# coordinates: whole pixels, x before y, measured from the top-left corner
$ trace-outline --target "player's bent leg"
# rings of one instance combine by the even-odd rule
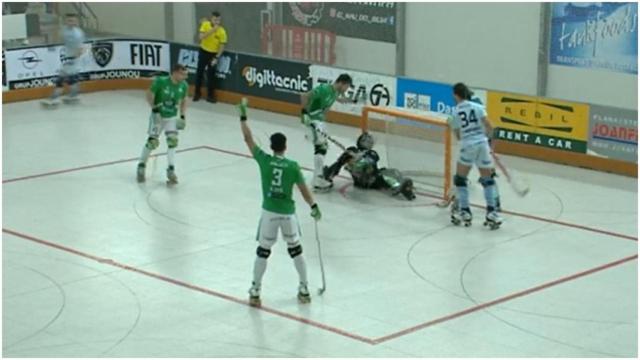
[[[77,103],[79,99],[78,97],[79,91],[79,79],[77,74],[73,74],[68,76],[68,82],[70,86],[70,92],[68,96],[63,99],[64,102],[70,104]]]
[[[353,147],[348,147],[347,151],[343,152],[337,160],[332,165],[328,167],[324,167],[323,174],[326,180],[331,181],[334,177],[338,175],[343,166],[350,162],[353,158],[353,153],[357,152],[357,148]]]
[[[145,176],[146,164],[150,155],[150,153],[154,150],[159,146],[159,142],[158,138],[154,137],[149,137],[143,147],[141,155],[138,164],[136,174],[137,180],[140,184],[145,181]]]
[[[494,185],[495,203],[495,209],[497,212],[501,212],[501,207],[499,191],[497,180]],[[495,170],[493,167],[491,177],[495,180],[498,176]]]
[[[456,187],[457,201],[456,199],[458,205],[456,211],[451,213],[451,220],[453,224],[458,225],[462,223],[466,226],[470,226],[471,224],[472,217],[469,204],[469,197],[467,185],[467,176],[471,167],[463,164],[464,163],[458,162],[458,171],[453,180],[454,186]]]
[[[249,301],[250,305],[255,306],[260,306],[261,302],[260,297],[260,290],[262,281],[267,265],[267,260],[271,253],[271,249],[276,241],[280,224],[279,221],[279,215],[265,210],[263,210],[261,218],[259,222],[256,240],[260,243],[256,250],[256,256],[254,264],[252,285],[249,291],[250,296]]]
[[[498,214],[495,209],[495,197],[496,199],[495,190],[495,179],[491,176],[493,172],[493,168],[479,168],[481,177],[480,181],[484,189],[484,193],[487,206],[487,212],[485,221],[484,225],[489,227],[491,230],[495,230],[501,225],[503,220]]]
[[[262,246],[258,246],[256,250],[256,259],[254,263],[254,279],[257,278],[261,279],[263,275],[266,270],[266,264],[267,260],[271,253],[271,249],[263,248]],[[250,306],[258,307],[261,306],[260,290],[261,290],[260,283],[254,280],[249,290],[249,302]]]
[[[63,89],[65,78],[62,74],[56,78],[54,91],[50,97],[41,101],[41,105],[45,108],[49,109],[53,109],[57,108],[60,103],[59,97],[62,95],[64,88]]]
[[[282,235],[287,244],[287,250],[294,263],[294,265],[299,276],[299,284],[297,298],[302,303],[309,303],[311,300],[307,285],[307,271],[305,259],[304,259],[302,246],[300,242],[301,234],[301,230],[296,215],[294,214],[282,217],[281,226]]]
[[[178,183],[178,178],[175,171],[175,157],[178,144],[178,135],[177,131],[165,131],[167,144],[168,148],[167,155],[168,162],[167,175],[167,184],[174,185]]]
[[[327,153],[327,144],[326,143],[322,144],[318,144],[314,145],[314,165],[313,180],[314,190],[319,191],[325,191],[329,190],[332,186],[332,182],[325,179],[324,174],[325,171],[324,166],[324,160]]]
[[[164,131],[167,138],[167,180],[167,185],[176,185],[178,182],[178,177],[176,174],[176,153],[178,146],[178,118],[174,116],[173,118],[167,119],[164,126]]]

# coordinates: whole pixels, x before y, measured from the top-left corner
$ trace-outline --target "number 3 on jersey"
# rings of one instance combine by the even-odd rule
[[[465,128],[471,123],[477,123],[478,121],[475,114],[475,112],[472,108],[469,113],[469,117],[467,120],[467,116],[466,112],[462,111],[458,113],[459,116],[462,122],[461,128]]]
[[[273,168],[273,175],[272,182],[272,186],[278,187],[282,186],[282,180],[283,170],[280,168]]]

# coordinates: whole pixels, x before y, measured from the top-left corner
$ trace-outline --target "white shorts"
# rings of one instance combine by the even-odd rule
[[[487,142],[482,142],[482,143],[471,145],[465,147],[461,147],[458,162],[461,164],[468,166],[473,166],[474,164],[479,168],[494,168],[493,160],[490,147]]]
[[[325,121],[313,120],[308,127],[308,138],[312,141],[314,145],[327,145],[328,141],[325,135],[326,133]]]
[[[258,230],[257,238],[261,248],[270,249],[274,245],[277,239],[279,228],[285,242],[289,248],[297,246],[301,237],[301,232],[297,217],[295,214],[288,215],[271,212],[263,209]]]
[[[164,130],[166,133],[173,132],[177,133],[177,123],[178,117],[163,118],[152,113],[150,117],[149,122],[148,135],[151,137],[158,138]]]

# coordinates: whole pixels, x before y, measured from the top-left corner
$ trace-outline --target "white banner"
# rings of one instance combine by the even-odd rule
[[[375,74],[316,65],[310,65],[310,73],[314,86],[323,83],[333,83],[340,74],[347,73],[353,78],[353,85],[344,95],[354,102],[346,105],[337,102],[332,106],[331,110],[360,116],[364,105],[385,106],[395,106],[396,102],[396,79],[390,76]]]
[[[136,70],[145,71],[170,72],[170,57],[169,44],[164,42],[142,41],[131,41],[117,40],[115,41],[97,41],[92,44],[91,49],[84,56],[84,71],[92,72],[110,70]]]
[[[6,77],[8,82],[28,80],[33,79],[47,77],[56,75],[61,66],[60,55],[60,46],[45,47],[7,50],[5,55],[7,76]]]
[[[106,40],[87,43],[87,51],[76,60],[79,73],[90,80],[101,79],[114,79],[135,78],[151,76],[157,73],[166,73],[170,71],[170,57],[169,44],[162,42],[135,40]],[[50,85],[52,80],[59,72],[67,58],[64,46],[58,46],[6,50],[6,79],[11,88],[30,88]]]

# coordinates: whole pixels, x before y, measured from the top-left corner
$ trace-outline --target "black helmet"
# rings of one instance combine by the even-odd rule
[[[357,145],[358,149],[363,150],[363,149],[370,150],[373,148],[375,141],[372,135],[366,132],[364,132],[358,137],[357,141]]]

